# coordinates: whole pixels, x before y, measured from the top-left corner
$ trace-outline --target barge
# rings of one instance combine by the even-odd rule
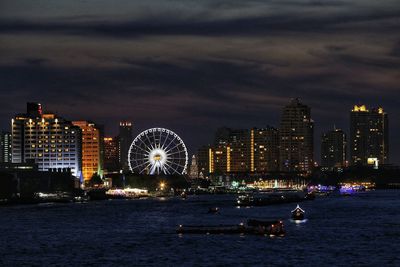
[[[252,220],[248,220],[247,224],[241,223],[237,225],[213,225],[209,226],[205,225],[179,225],[176,231],[179,234],[248,234],[259,235],[280,236],[284,236],[285,233],[283,221],[278,220],[268,221]]]
[[[305,193],[301,191],[296,192],[283,192],[263,193],[258,193],[242,195],[238,196],[237,201],[237,206],[264,206],[277,204],[281,204],[297,202],[301,202],[307,200],[311,200],[315,199],[315,195],[312,193]]]

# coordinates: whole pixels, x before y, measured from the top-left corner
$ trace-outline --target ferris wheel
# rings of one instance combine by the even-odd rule
[[[140,133],[133,141],[130,147],[128,155],[128,161],[130,170],[135,173],[155,175],[156,174],[185,174],[188,161],[188,153],[185,145],[181,138],[177,134],[170,130],[162,128],[151,128]]]

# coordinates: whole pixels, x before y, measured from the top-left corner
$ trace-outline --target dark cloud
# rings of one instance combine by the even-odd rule
[[[48,62],[48,60],[44,58],[27,58],[23,60],[28,64],[33,65],[41,65],[47,62]]]
[[[290,16],[280,15],[272,15],[264,17],[260,17],[238,18],[226,20],[205,21],[179,20],[170,19],[166,20],[158,20],[127,21],[118,23],[107,21],[100,21],[83,23],[81,24],[64,22],[60,23],[51,21],[47,22],[16,21],[4,20],[0,21],[0,33],[25,33],[48,34],[61,34],[87,36],[106,36],[122,38],[133,37],[138,37],[152,35],[179,35],[226,36],[235,35],[248,36],[264,34],[280,34],[283,32],[321,32],[325,33],[342,31],[347,32],[356,26],[360,28],[359,24],[365,23],[364,31],[370,31],[368,24],[373,23],[382,30],[388,31],[399,30],[400,26],[399,24],[379,26],[380,21],[391,20],[398,21],[400,18],[400,9],[396,10],[379,13],[360,14],[354,13],[343,16],[314,16],[310,17],[296,14],[290,14]],[[357,24],[355,26],[345,24]]]
[[[400,41],[397,42],[397,43],[393,45],[393,48],[390,53],[390,56],[399,57],[400,57]]]
[[[119,119],[133,119],[138,132],[147,127],[160,126],[175,129],[188,144],[192,151],[200,145],[212,141],[213,129],[224,125],[232,127],[279,126],[280,109],[293,97],[299,97],[312,108],[316,126],[316,146],[318,155],[320,133],[335,126],[348,130],[349,111],[354,104],[363,103],[372,106],[382,105],[389,113],[390,121],[396,121],[400,116],[397,108],[400,103],[397,96],[399,88],[400,46],[398,33],[400,29],[400,3],[395,1],[341,1],[272,0],[268,1],[156,1],[146,4],[133,1],[115,2],[99,1],[96,6],[82,2],[73,7],[66,1],[43,1],[43,12],[28,2],[30,13],[10,1],[4,1],[0,23],[0,105],[0,125],[5,129],[9,127],[9,119],[14,113],[24,112],[25,101],[40,101],[45,107],[71,119],[89,119],[104,124],[108,134],[116,134]],[[399,124],[391,123],[391,151],[399,150],[400,144],[396,137],[400,131]],[[399,156],[392,152],[395,163],[400,161]]]
[[[327,48],[326,49],[330,52],[342,52],[346,50],[348,48],[345,46],[333,45],[329,45],[325,47]]]

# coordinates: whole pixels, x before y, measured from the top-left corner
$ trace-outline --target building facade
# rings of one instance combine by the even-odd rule
[[[90,180],[94,174],[96,174],[102,177],[103,175],[103,159],[102,128],[92,122],[84,121],[73,121],[72,124],[80,128],[82,135],[81,134],[82,141],[81,145],[82,151],[82,174],[85,181]]]
[[[235,130],[231,130],[227,146],[228,152],[227,151],[228,163],[228,173],[245,173],[251,171],[251,142],[250,131],[247,129],[239,129]]]
[[[130,169],[129,168],[128,159],[128,154],[130,146],[133,140],[132,127],[132,123],[127,121],[122,121],[124,122],[120,122],[119,129],[119,160],[121,169],[126,170]]]
[[[280,158],[280,170],[287,172],[297,171],[310,173],[314,165],[313,148],[313,121],[311,118],[311,109],[307,106],[303,104],[297,98],[291,100],[290,104],[284,107],[281,120],[280,129],[280,152],[279,150]]]
[[[104,167],[105,173],[110,173],[119,172],[120,169],[119,164],[119,151],[118,146],[119,143],[118,138],[114,137],[104,137]]]
[[[11,137],[11,133],[9,132],[0,132],[0,163],[11,163],[12,159],[11,147],[12,145]]]
[[[230,173],[231,171],[231,158],[230,153],[231,149],[230,149],[229,145],[224,145],[223,144],[209,148],[209,173],[212,174],[222,175],[223,174]]]
[[[197,151],[197,162],[199,174],[199,177],[207,177],[210,172],[210,152],[211,146],[201,146]]]
[[[251,173],[255,173],[260,174],[279,170],[279,130],[269,126],[261,129],[257,128],[249,129],[237,129],[221,128],[216,131],[215,141],[213,146],[203,147],[198,151],[198,161],[199,169],[207,174],[222,175],[241,175]]]
[[[346,167],[347,153],[347,149],[346,134],[342,130],[338,129],[334,129],[334,130],[327,132],[322,135],[321,142],[321,167],[324,169],[332,170]]]
[[[263,173],[279,171],[279,131],[275,128],[268,126],[269,127],[259,129],[255,128],[251,129],[250,140],[251,149],[250,162],[250,168],[251,172],[258,173]]]
[[[389,128],[388,116],[386,112],[384,112],[383,108],[374,108],[370,110],[364,105],[355,105],[350,113],[350,156],[352,164],[372,165],[385,164],[389,161]]]
[[[16,115],[12,120],[12,163],[37,163],[39,171],[47,171],[51,170],[64,171],[71,171],[72,175],[80,178],[81,174],[81,132],[80,128],[75,126],[70,122],[52,113],[44,113],[40,104],[36,103],[27,103],[27,113]]]

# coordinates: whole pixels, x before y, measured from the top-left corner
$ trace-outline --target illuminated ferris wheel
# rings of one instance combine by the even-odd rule
[[[163,128],[151,128],[140,133],[133,141],[130,147],[128,155],[128,161],[130,170],[135,173],[155,175],[156,174],[185,174],[188,161],[188,153],[185,145],[181,138],[174,132]]]

